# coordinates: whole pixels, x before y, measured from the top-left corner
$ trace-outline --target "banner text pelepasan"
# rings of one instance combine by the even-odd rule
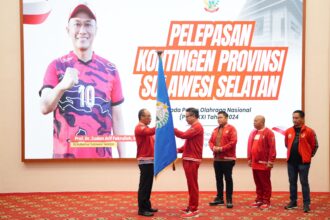
[[[288,49],[288,47],[257,47],[251,46],[252,39],[255,22],[251,21],[221,22],[195,21],[171,21],[166,47],[138,47],[133,74],[142,74],[139,94],[140,98],[145,100],[150,99],[155,99],[156,95],[157,77],[157,70],[158,64],[156,50],[164,50],[163,58],[169,97],[173,100],[211,100],[215,99],[228,100],[277,100],[279,95]]]

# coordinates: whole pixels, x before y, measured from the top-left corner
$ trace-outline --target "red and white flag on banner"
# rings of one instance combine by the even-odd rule
[[[46,0],[23,0],[23,23],[26,24],[40,24],[44,22],[47,18],[51,11],[51,8],[49,2]]]

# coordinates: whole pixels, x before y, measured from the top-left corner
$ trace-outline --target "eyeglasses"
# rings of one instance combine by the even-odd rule
[[[95,28],[95,23],[94,23],[90,21],[85,22],[75,21],[71,21],[69,24],[69,26],[75,30],[79,30],[83,27],[87,30],[89,31]]]

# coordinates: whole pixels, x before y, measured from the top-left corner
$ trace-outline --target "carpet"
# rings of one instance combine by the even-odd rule
[[[152,192],[152,205],[160,210],[153,217],[145,218],[137,215],[137,192],[71,192],[69,193],[12,193],[0,194],[0,219],[21,220],[25,219],[36,220],[51,220],[55,219],[78,220],[115,220],[117,219],[126,220],[149,219],[156,220],[179,219],[181,214],[179,210],[186,207],[188,199],[188,192]],[[234,208],[229,210],[224,206],[219,206],[211,207],[207,204],[214,199],[215,192],[200,192],[200,204],[199,209],[201,213],[199,219],[221,220],[226,219],[255,220],[260,219],[277,220],[287,219],[294,220],[300,220],[317,219],[330,220],[330,193],[311,193],[312,204],[311,205],[311,212],[303,214],[301,196],[299,192],[298,209],[290,210],[284,210],[284,207],[288,201],[289,197],[289,192],[273,192],[271,201],[273,206],[268,210],[262,210],[250,207],[255,197],[255,192],[234,192],[233,202]]]

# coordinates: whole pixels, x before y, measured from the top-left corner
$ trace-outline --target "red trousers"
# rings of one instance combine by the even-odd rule
[[[187,181],[189,196],[189,203],[188,207],[190,211],[194,211],[198,210],[199,196],[198,177],[198,170],[200,163],[198,162],[186,160],[183,160],[183,166],[185,173]]]
[[[261,202],[265,204],[270,204],[270,201],[272,189],[270,177],[271,175],[270,170],[261,170],[253,169],[253,173],[254,181],[256,185],[256,193],[257,195],[256,202]]]

